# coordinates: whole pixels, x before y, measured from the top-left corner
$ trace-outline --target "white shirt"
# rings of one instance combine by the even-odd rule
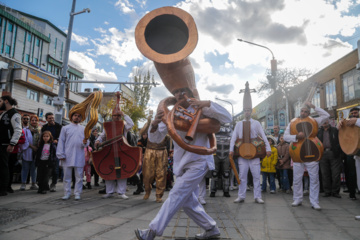
[[[56,154],[59,159],[66,159],[64,160],[60,160],[60,165],[66,167],[84,167],[85,163],[85,159],[84,148],[88,145],[83,143],[84,136],[84,132],[85,126],[78,124],[70,123],[68,126],[62,127],[59,138],[57,148]]]
[[[250,137],[251,139],[260,136],[264,141],[267,153],[269,150],[271,153],[271,148],[268,141],[263,129],[259,121],[250,118]],[[246,121],[244,120],[239,122],[238,122],[235,127],[230,143],[230,151],[234,151],[234,146],[237,139],[242,139],[243,137],[243,121]]]
[[[200,155],[187,151],[183,149],[174,141],[174,160],[173,171],[176,176],[182,175],[184,169],[192,167],[196,167],[201,165],[201,162],[206,161],[209,169],[211,170],[215,169],[214,164],[213,155]],[[210,107],[206,107],[202,108],[202,113],[204,116],[216,119],[222,124],[231,122],[232,118],[230,114],[226,109],[219,105],[215,103],[211,102]],[[160,122],[156,131],[152,133],[150,132],[151,128],[149,128],[148,135],[150,141],[156,143],[160,143],[164,138],[168,132],[167,128],[165,123]],[[209,148],[210,146],[207,134],[203,133],[196,133],[194,137],[193,141],[190,142],[191,145],[202,146]],[[185,142],[189,141],[185,140],[186,132],[176,131]],[[190,106],[186,109],[192,113],[196,110]]]
[[[321,125],[324,120],[330,117],[330,115],[324,110],[320,108],[316,107],[315,108],[314,110],[319,114],[319,117],[313,119],[319,124],[317,125]],[[286,142],[297,142],[296,135],[291,135],[290,132],[290,125],[296,118],[294,118],[287,127],[284,134],[284,137],[283,137]]]

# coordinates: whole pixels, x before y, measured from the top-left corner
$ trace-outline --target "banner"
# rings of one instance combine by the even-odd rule
[[[280,110],[278,113],[278,119],[280,128],[282,128],[286,127],[286,114],[285,110]]]
[[[267,128],[268,128],[272,129],[274,125],[274,115],[272,113],[268,113],[267,116]]]
[[[54,90],[53,89],[55,79],[53,77],[49,77],[49,76],[45,74],[32,69],[29,69],[28,71],[28,75],[27,82],[31,83],[37,86],[47,90],[50,91]]]

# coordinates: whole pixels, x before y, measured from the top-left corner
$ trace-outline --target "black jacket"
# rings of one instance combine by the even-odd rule
[[[51,143],[50,146],[50,153],[48,161],[49,159],[49,164],[51,167],[55,166],[56,158],[56,145],[53,143]],[[41,146],[40,145],[36,153],[35,162],[36,166],[38,166],[39,161],[43,161],[44,160],[40,160],[42,152],[44,145]]]
[[[54,140],[58,140],[58,138],[59,138],[62,127],[63,126],[57,123],[55,123],[55,133],[53,134],[53,138]],[[45,131],[50,131],[49,129],[50,127],[48,123],[46,124],[42,127],[41,132],[42,134]]]
[[[329,131],[329,135],[330,139],[331,149],[333,152],[335,157],[339,157],[342,151],[339,142],[338,135],[338,131],[335,127],[331,127],[331,125],[328,131]],[[317,136],[322,143],[323,141],[323,139],[324,129],[325,128],[321,127],[318,132]]]

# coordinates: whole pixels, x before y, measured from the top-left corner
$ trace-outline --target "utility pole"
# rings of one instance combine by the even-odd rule
[[[68,64],[70,48],[72,31],[74,16],[82,13],[86,12],[90,13],[90,9],[88,8],[81,10],[83,11],[75,12],[76,0],[73,0],[72,7],[70,14],[70,18],[69,23],[67,35],[65,47],[63,64],[62,65],[61,74],[59,82],[59,88],[58,97],[54,97],[55,113],[55,120],[57,123],[62,124],[63,111],[63,107],[65,102],[65,86],[67,79]]]

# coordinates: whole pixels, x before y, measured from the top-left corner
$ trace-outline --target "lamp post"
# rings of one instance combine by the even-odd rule
[[[216,97],[215,99],[221,101],[225,102],[231,105],[232,109],[232,121],[234,124],[234,115],[233,104],[230,102],[226,100],[220,99]]]
[[[277,119],[276,99],[276,94],[275,96],[276,88],[276,79],[277,65],[277,61],[274,56],[273,52],[268,47],[241,39],[237,39],[238,41],[243,42],[260,47],[264,48],[270,51],[270,52],[272,56],[272,60],[270,61],[271,67],[271,75],[268,75],[267,78],[270,84],[270,85],[274,92],[273,96],[274,100],[273,99],[274,119],[274,123],[278,124]],[[287,113],[288,115],[288,112]]]
[[[64,54],[64,58],[62,66],[61,74],[59,82],[59,88],[58,97],[54,97],[55,113],[55,121],[60,124],[62,123],[63,109],[64,104],[65,100],[64,98],[65,94],[65,84],[67,80],[68,63],[69,57],[71,39],[72,31],[74,16],[83,13],[87,12],[90,13],[90,9],[88,8],[81,10],[83,11],[75,12],[75,10],[76,0],[73,0],[72,7],[70,14],[70,18],[69,22],[67,35]]]

